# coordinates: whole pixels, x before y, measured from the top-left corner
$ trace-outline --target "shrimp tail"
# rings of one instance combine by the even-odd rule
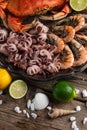
[[[61,69],[67,69],[73,66],[74,60],[74,56],[71,50],[68,45],[65,45],[64,49],[60,55]],[[61,55],[62,55],[62,56],[61,57]]]
[[[62,51],[64,48],[64,41],[59,37],[55,34],[53,33],[49,33],[48,36],[50,43],[50,44],[54,44],[57,45],[58,49],[58,51],[57,49],[58,53]]]

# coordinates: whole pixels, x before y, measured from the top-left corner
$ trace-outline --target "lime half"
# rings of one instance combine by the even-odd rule
[[[15,99],[19,99],[23,97],[24,97],[27,92],[28,88],[26,83],[22,80],[16,80],[12,82],[9,88],[9,93],[11,97]]]
[[[57,82],[57,83],[53,85],[53,94],[54,98],[58,100],[59,101],[66,102],[71,100],[77,96],[76,93],[75,89],[72,84],[66,81],[59,81],[61,82]]]
[[[85,9],[86,9],[87,5],[87,0],[70,0],[70,5],[73,10],[77,11],[81,11]]]

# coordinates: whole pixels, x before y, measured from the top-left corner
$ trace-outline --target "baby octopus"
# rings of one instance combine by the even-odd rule
[[[8,35],[8,31],[4,28],[0,28],[0,43],[4,42],[7,38]]]
[[[0,53],[4,53],[2,54],[6,55],[6,59],[5,60],[11,63],[15,66],[22,69],[23,70],[29,75],[42,74],[46,74],[46,72],[49,73],[58,72],[60,68],[60,64],[59,60],[55,60],[55,56],[60,52],[60,48],[62,44],[63,46],[61,50],[62,51],[64,47],[64,43],[63,40],[54,34],[50,33],[48,33],[49,28],[44,25],[38,21],[36,22],[36,26],[27,32],[21,32],[17,33],[10,31],[7,38],[3,43],[0,44]],[[54,43],[51,42],[54,40]]]

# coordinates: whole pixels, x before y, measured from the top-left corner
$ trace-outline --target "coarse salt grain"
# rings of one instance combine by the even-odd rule
[[[72,116],[70,117],[70,121],[75,121],[76,119],[76,117]]]
[[[79,94],[80,92],[80,90],[76,88],[75,87],[76,94]]]
[[[21,112],[20,107],[16,106],[14,109],[15,112],[18,113],[22,113],[22,110]]]
[[[71,128],[73,128],[77,127],[76,122],[77,121],[73,121],[71,125]]]
[[[81,106],[76,106],[76,111],[81,111]]]
[[[30,98],[27,102],[27,108],[29,109],[31,106],[31,102]]]
[[[76,121],[73,121],[71,125],[71,128],[75,130],[79,130],[79,128],[77,126]]]
[[[52,107],[51,106],[47,106],[47,110],[50,110],[48,111],[52,110]]]
[[[2,105],[3,101],[1,99],[0,101],[0,105]]]
[[[87,90],[85,88],[82,92],[82,94],[83,98],[87,97]]]
[[[2,89],[1,91],[0,89],[0,95],[4,94],[3,93]]]
[[[85,105],[86,105],[87,108],[87,101]]]
[[[34,111],[35,110],[34,105],[34,103],[31,103],[31,107],[30,105],[31,111]]]
[[[31,117],[34,119],[38,118],[37,117],[37,114],[35,113],[31,113]]]
[[[83,120],[83,124],[84,126],[87,122],[87,118],[86,116]]]
[[[25,110],[23,110],[23,113],[26,114],[28,112]]]
[[[74,130],[79,130],[79,128],[77,127],[75,127]]]
[[[32,100],[32,104],[34,101],[34,97]]]
[[[27,118],[30,118],[30,116],[28,112],[26,114]]]

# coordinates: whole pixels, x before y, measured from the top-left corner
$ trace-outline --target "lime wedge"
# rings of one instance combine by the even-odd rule
[[[70,0],[70,5],[73,10],[77,11],[81,11],[85,9],[86,9],[87,5],[87,0]]]
[[[9,88],[9,93],[11,97],[15,99],[19,99],[23,97],[24,97],[27,92],[28,88],[26,83],[22,80],[16,80],[12,82]]]

